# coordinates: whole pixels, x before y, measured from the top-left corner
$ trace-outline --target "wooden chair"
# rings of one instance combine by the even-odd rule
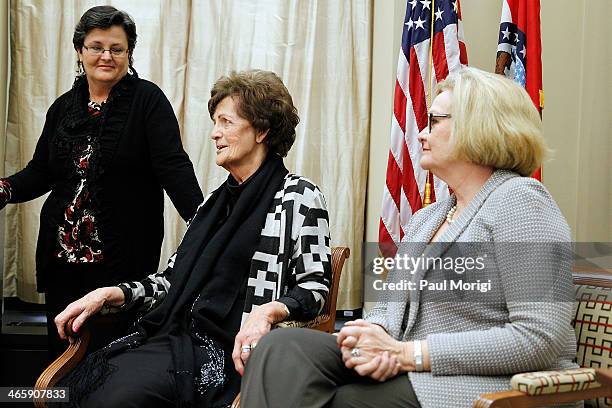
[[[289,321],[281,322],[275,325],[275,328],[300,327],[306,327],[329,333],[334,333],[335,329],[336,308],[339,285],[342,270],[345,260],[349,258],[350,254],[350,250],[345,247],[334,247],[332,250],[332,284],[330,290],[329,297],[320,315],[308,322],[302,322],[293,320]]]
[[[52,387],[81,361],[86,354],[88,350],[94,350],[107,344],[116,337],[114,333],[118,330],[110,330],[117,327],[117,322],[121,321],[121,326],[125,327],[126,314],[117,314],[93,316],[81,329],[79,334],[72,333],[72,321],[69,321],[66,328],[68,335],[74,339],[73,343],[68,346],[67,350],[42,372],[35,385],[35,389],[44,389]],[[331,333],[334,332],[336,306],[338,290],[341,272],[345,261],[350,255],[349,249],[345,247],[333,247],[332,252],[332,285],[328,300],[321,314],[314,319],[306,322],[288,321],[279,323],[274,327],[306,327]],[[40,408],[47,408],[47,402],[43,399],[35,400],[35,407]],[[133,321],[136,315],[129,315],[129,320]]]
[[[612,406],[612,273],[590,274],[574,273],[574,283],[576,287],[577,302],[574,323],[578,346],[577,355],[577,363],[584,368],[554,372],[538,372],[518,374],[512,378],[512,390],[482,395],[472,406],[476,408],[519,408],[538,407],[585,400],[585,406],[600,407]]]

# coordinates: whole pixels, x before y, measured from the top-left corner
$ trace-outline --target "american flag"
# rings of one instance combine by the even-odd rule
[[[544,103],[544,94],[542,88],[542,76],[540,10],[540,0],[503,0],[498,43],[496,66],[495,72],[510,78],[525,87],[537,109],[541,113]],[[539,168],[532,177],[541,180],[541,171]]]
[[[403,238],[407,224],[413,213],[422,208],[427,173],[420,167],[419,163],[422,151],[416,136],[427,126],[427,114],[429,97],[436,84],[452,72],[467,64],[467,56],[464,39],[459,0],[408,0],[397,70],[390,147],[379,229],[379,242],[381,251],[384,256],[393,256],[397,250],[397,245]],[[432,202],[449,196],[448,186],[440,180],[432,176],[433,180]],[[431,39],[431,27],[432,17],[434,22],[433,29],[433,43]]]

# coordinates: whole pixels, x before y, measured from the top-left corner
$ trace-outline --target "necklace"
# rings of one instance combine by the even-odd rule
[[[449,223],[447,224],[451,224],[454,222],[453,217],[457,209],[457,205],[453,205],[449,210],[446,216],[446,221]]]

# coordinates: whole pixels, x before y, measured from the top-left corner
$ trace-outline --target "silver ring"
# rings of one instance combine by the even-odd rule
[[[350,353],[352,357],[360,357],[360,349],[358,348],[353,348]]]
[[[251,346],[251,350],[255,348],[257,345],[256,341],[255,343],[251,343],[250,348]]]
[[[246,346],[242,346],[241,349],[242,353],[249,353],[251,351],[252,347],[253,346],[247,345]]]

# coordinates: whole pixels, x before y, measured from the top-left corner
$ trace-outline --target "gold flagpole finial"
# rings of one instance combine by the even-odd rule
[[[430,175],[429,171],[427,171],[426,176],[426,180],[424,196],[423,207],[425,207],[431,204],[432,203],[431,198],[431,190]]]

